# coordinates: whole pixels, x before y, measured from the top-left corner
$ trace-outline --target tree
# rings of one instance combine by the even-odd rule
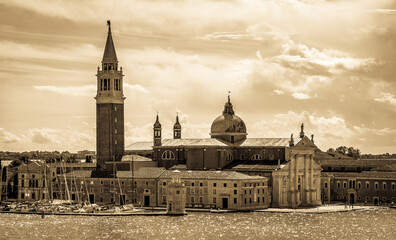
[[[336,151],[332,148],[330,148],[326,151],[332,153]]]
[[[346,146],[339,146],[341,147],[337,147],[335,151],[337,152],[345,155],[347,153],[348,149]]]

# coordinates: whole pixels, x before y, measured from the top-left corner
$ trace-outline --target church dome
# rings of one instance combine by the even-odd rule
[[[213,122],[211,126],[211,134],[222,133],[246,133],[246,126],[243,120],[239,117],[235,115],[228,114],[225,114],[218,116]]]
[[[213,137],[222,139],[227,141],[234,142],[234,140],[240,140],[245,138],[247,134],[246,126],[243,120],[239,117],[234,114],[233,107],[232,103],[230,102],[230,98],[228,95],[228,100],[225,104],[223,114],[217,117],[213,122],[211,126],[211,131],[210,135]]]

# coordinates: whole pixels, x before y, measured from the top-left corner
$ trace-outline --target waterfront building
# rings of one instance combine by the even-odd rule
[[[27,163],[22,163],[16,168],[16,172],[14,176],[14,192],[16,192],[18,201],[32,201],[47,200],[51,198],[51,194],[53,190],[54,185],[57,181],[55,169],[44,163],[35,161],[30,161]]]

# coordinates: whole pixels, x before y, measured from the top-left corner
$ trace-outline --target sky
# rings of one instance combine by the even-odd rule
[[[0,0],[0,151],[58,150],[62,151],[95,150],[96,138],[95,121],[96,69],[101,64],[107,33],[106,21],[111,20],[113,38],[119,62],[124,72],[125,118],[125,146],[137,141],[150,141],[157,110],[162,124],[164,138],[171,138],[176,112],[180,117],[183,138],[208,138],[212,121],[221,114],[229,91],[236,115],[243,119],[247,127],[248,137],[283,137],[298,136],[300,125],[304,122],[306,135],[314,134],[315,144],[324,151],[331,147],[350,146],[360,149],[362,153],[396,153],[396,2],[389,0],[332,0],[268,0],[156,1],[52,0]]]

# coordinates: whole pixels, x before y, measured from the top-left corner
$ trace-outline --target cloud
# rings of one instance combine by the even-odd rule
[[[307,99],[311,99],[311,96],[308,95],[304,93],[299,92],[295,92],[291,95],[296,99],[303,100]]]
[[[125,91],[131,90],[129,91],[137,91],[145,93],[149,93],[149,91],[145,88],[142,86],[138,84],[134,85],[126,83],[123,84]]]
[[[96,86],[94,85],[86,85],[84,86],[71,86],[67,87],[63,86],[56,87],[58,86],[33,86],[34,89],[42,91],[47,91],[52,92],[58,94],[74,96],[94,96],[96,92]]]
[[[5,128],[0,128],[0,142],[2,142],[4,144],[20,143],[21,142],[21,138],[20,138],[16,135],[12,133],[5,130],[3,129]]]
[[[50,143],[57,140],[54,137],[54,131],[44,128],[46,129],[31,129],[30,132],[31,138],[33,143],[46,144]]]
[[[277,89],[276,89],[272,91],[274,92],[272,93],[278,94],[276,95],[281,95],[285,93],[281,90]]]
[[[385,92],[381,93],[382,96],[378,98],[373,99],[378,102],[387,103],[392,104],[390,105],[395,105],[396,107],[396,96],[390,93],[383,93]]]
[[[51,60],[74,61],[85,62],[90,61],[94,61],[101,51],[92,44],[67,44],[60,46],[49,46],[37,44],[27,43],[21,43],[3,40],[4,41],[0,41],[0,57],[21,60],[42,59]]]
[[[289,40],[284,44],[282,46],[283,50],[280,56],[276,57],[280,63],[287,63],[291,66],[298,67],[306,67],[307,69],[314,68],[318,66],[324,67],[329,73],[337,73],[336,69],[337,70],[363,70],[368,71],[371,67],[379,65],[374,58],[357,58],[350,56],[352,55],[338,50],[328,49],[319,50],[316,48],[310,48],[305,45],[300,43],[296,44],[293,40]]]
[[[396,14],[396,9],[370,9],[368,10],[363,10],[363,12],[375,13],[386,14]]]

